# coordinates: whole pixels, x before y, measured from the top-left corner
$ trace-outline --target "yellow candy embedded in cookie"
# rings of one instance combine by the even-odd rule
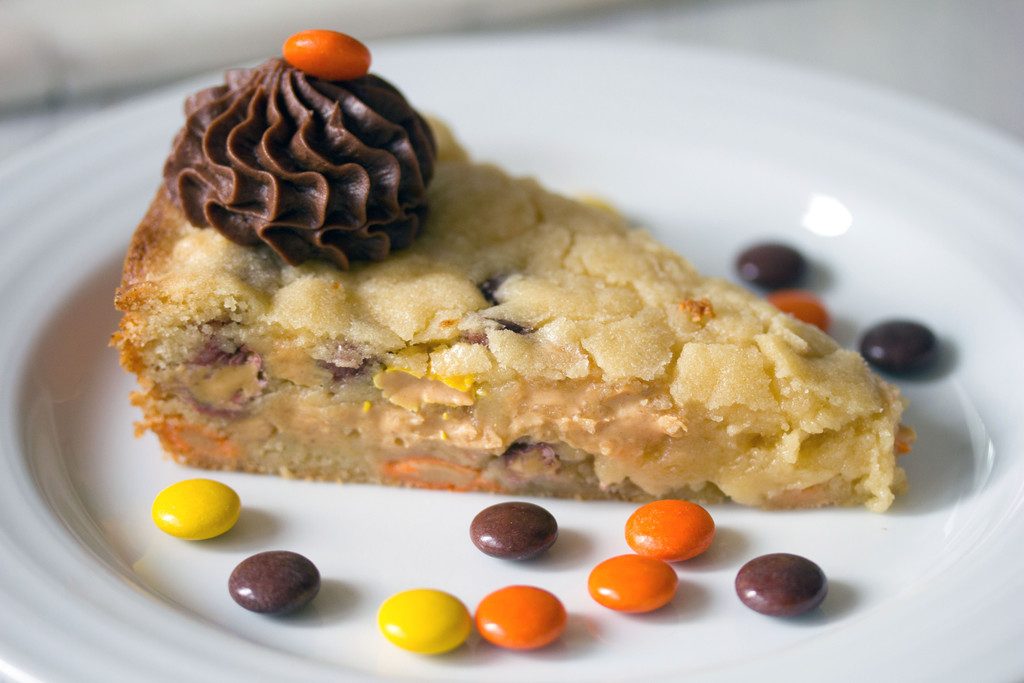
[[[474,404],[474,398],[466,392],[473,382],[472,376],[446,377],[423,376],[402,368],[389,367],[373,376],[373,385],[381,391],[383,398],[392,403],[411,411],[419,410],[423,405],[430,404],[453,406],[466,406]]]
[[[459,375],[447,376],[430,374],[430,378],[435,379],[459,391],[467,392],[473,387],[475,380],[474,375]]]
[[[233,489],[219,482],[208,479],[198,478],[181,481],[166,488],[157,495],[152,506],[152,517],[157,527],[169,535],[188,540],[203,540],[219,536],[232,528],[239,517],[241,506],[239,497]]]

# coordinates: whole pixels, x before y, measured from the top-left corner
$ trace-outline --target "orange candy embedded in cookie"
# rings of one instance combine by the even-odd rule
[[[715,524],[710,514],[701,506],[685,500],[660,500],[643,505],[632,514],[626,523],[625,532],[627,543],[637,554],[669,562],[683,561],[701,554],[710,546],[715,534]]]
[[[787,289],[774,292],[766,297],[767,301],[783,312],[787,313],[806,323],[814,325],[827,333],[830,322],[829,314],[820,300],[814,295],[804,290],[794,289]]]
[[[306,30],[293,35],[286,40],[282,50],[284,58],[291,66],[317,78],[332,81],[350,80],[364,76],[368,73],[371,61],[371,53],[364,44],[352,37],[339,32],[327,30]]]
[[[478,630],[483,638],[500,647],[518,650],[530,650],[546,646],[558,638],[564,631],[567,619],[566,611],[560,600],[548,591],[533,586],[515,585],[492,592],[481,601],[476,611],[475,620]]]
[[[678,586],[678,578],[673,568],[662,560],[636,555],[620,555],[601,562],[592,571],[588,580],[589,591],[594,600],[604,606],[617,611],[638,613],[651,611],[660,608],[672,600]]]

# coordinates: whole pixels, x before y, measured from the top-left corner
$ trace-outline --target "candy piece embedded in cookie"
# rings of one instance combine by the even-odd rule
[[[220,182],[224,158],[174,168],[133,238],[116,302],[124,317],[115,338],[124,367],[140,376],[134,401],[170,456],[186,464],[311,478],[532,495],[640,500],[668,497],[732,501],[766,508],[861,504],[884,511],[905,483],[894,453],[906,451],[913,433],[899,426],[903,403],[896,388],[872,374],[859,354],[841,349],[831,338],[729,282],[701,277],[686,261],[613,213],[547,192],[533,180],[512,178],[493,166],[472,163],[440,123],[425,131],[395,100],[386,99],[389,135],[361,138],[368,157],[332,149],[333,166],[307,160],[299,137],[320,144],[333,125],[363,126],[345,115],[349,95],[363,86],[275,72],[292,68],[280,62],[254,86],[250,77],[225,86],[252,88],[248,116],[259,118],[252,99],[265,98],[266,111],[301,115],[283,84],[338,98],[338,108],[312,109],[308,123],[282,120],[247,129],[277,144],[281,158],[248,157],[237,132],[226,143],[270,191],[251,207]],[[330,197],[353,186],[343,171],[350,165],[364,169],[367,187],[361,224],[350,198],[304,197],[321,182],[304,175],[320,173]],[[259,164],[295,164],[287,173],[304,177],[302,189]],[[387,157],[403,180],[374,175],[374,159]],[[182,194],[208,178],[199,200],[185,200]],[[242,236],[216,226],[221,217],[227,226],[246,225]],[[387,240],[387,253],[365,245]],[[374,198],[381,187],[394,202]]]

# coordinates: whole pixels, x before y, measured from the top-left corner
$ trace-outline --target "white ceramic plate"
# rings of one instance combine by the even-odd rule
[[[912,402],[907,417],[921,437],[905,463],[912,488],[886,515],[853,509],[766,513],[727,505],[714,508],[720,535],[707,555],[678,567],[682,589],[672,605],[648,616],[623,616],[600,608],[586,596],[585,577],[598,560],[627,550],[621,534],[630,504],[547,501],[563,530],[547,558],[521,565],[481,555],[468,541],[468,521],[495,497],[299,482],[238,474],[218,476],[241,494],[246,509],[237,527],[219,540],[189,544],[161,534],[148,519],[153,494],[174,481],[199,474],[162,460],[153,436],[133,437],[132,384],[106,343],[118,319],[110,304],[126,242],[156,186],[188,85],[94,119],[6,165],[0,176],[0,359],[0,677],[48,681],[330,681],[387,678],[448,681],[791,680],[1007,681],[1024,677],[1020,599],[1024,592],[1024,443],[1021,346],[1024,341],[1024,153],[1015,143],[922,105],[827,77],[726,55],[658,46],[547,37],[409,43],[377,50],[377,69],[400,85],[418,106],[446,117],[475,154],[563,189],[603,194],[711,274],[728,275],[740,246],[767,235],[796,243],[816,262],[815,286],[834,311],[839,341],[850,345],[871,322],[904,314],[932,324],[944,340],[947,362],[932,378],[902,383]],[[486,592],[511,583],[535,583],[559,594],[572,615],[562,642],[532,655],[500,651],[476,639],[450,655],[428,659],[397,650],[377,633],[374,616],[378,604],[394,591],[422,585],[450,590],[472,607]],[[744,608],[732,590],[733,575],[745,560],[773,550],[801,553],[819,562],[831,579],[830,594],[820,611],[797,620],[770,619]],[[226,592],[226,577],[249,554],[272,548],[293,549],[315,560],[325,577],[322,593],[307,610],[290,618],[266,618],[237,608]]]

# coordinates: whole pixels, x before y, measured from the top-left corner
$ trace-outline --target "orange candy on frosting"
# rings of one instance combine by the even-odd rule
[[[293,35],[286,40],[282,50],[284,59],[293,67],[317,78],[332,81],[350,80],[364,76],[368,73],[371,62],[371,55],[369,50],[364,44],[352,37],[339,32],[327,30],[306,30]]]

